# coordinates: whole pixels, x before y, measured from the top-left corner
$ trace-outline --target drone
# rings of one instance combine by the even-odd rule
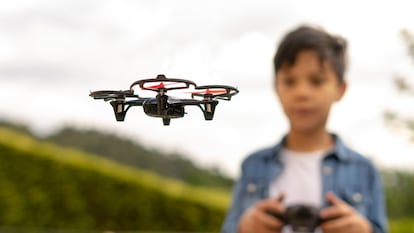
[[[163,125],[169,125],[171,120],[175,118],[182,118],[186,113],[184,107],[188,105],[193,106],[198,106],[204,114],[204,120],[213,120],[216,107],[220,100],[225,100],[230,101],[232,96],[236,95],[239,92],[237,88],[225,85],[208,85],[198,86],[192,81],[184,79],[168,78],[164,74],[160,74],[155,78],[138,80],[131,84],[129,90],[122,90],[118,91],[112,90],[104,90],[91,92],[89,96],[95,99],[102,99],[109,102],[113,109],[117,121],[124,121],[127,112],[131,107],[138,106],[142,106],[146,115],[153,117],[162,118]],[[191,93],[191,98],[184,99],[171,97],[167,95],[167,91],[182,89],[190,89],[191,87],[195,90],[186,93]],[[153,91],[157,93],[155,97],[141,97],[134,93],[134,87],[138,87],[142,90]]]

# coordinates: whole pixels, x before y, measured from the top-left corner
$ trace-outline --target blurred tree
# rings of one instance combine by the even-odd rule
[[[106,134],[96,130],[82,130],[69,127],[66,127],[55,134],[43,139],[58,145],[77,148],[127,165],[151,171],[163,176],[181,180],[189,184],[198,186],[219,187],[228,190],[232,187],[234,181],[222,173],[216,168],[207,168],[198,166],[189,159],[182,155],[176,154],[167,154],[157,150],[147,148],[137,142],[111,134]]]
[[[384,117],[389,125],[398,129],[407,130],[409,131],[413,140],[414,140],[414,116],[402,116],[393,110],[385,110],[384,113]],[[414,88],[412,83],[408,79],[408,78],[401,75],[396,75],[394,78],[394,83],[397,89],[401,94],[414,96]],[[407,52],[409,57],[412,61],[414,66],[414,35],[406,29],[402,29],[400,34],[407,48]],[[409,107],[411,106],[406,106]]]
[[[196,164],[184,155],[173,153],[168,154],[160,150],[148,148],[138,142],[96,130],[83,130],[68,126],[51,135],[40,138],[32,133],[29,127],[21,123],[9,121],[0,118],[0,127],[2,126],[33,137],[62,146],[75,148],[113,160],[117,162],[154,172],[165,177],[177,179],[189,184],[198,186],[215,187],[230,190],[235,180],[224,174],[218,167],[202,167]]]
[[[403,29],[401,32],[401,34],[403,38],[406,43],[408,48],[408,52],[412,59],[413,58],[414,60],[414,38],[413,34],[408,31],[409,30]]]
[[[386,193],[388,214],[390,218],[395,219],[414,219],[414,195],[412,195],[414,188],[414,174],[410,171],[400,171],[393,169],[395,170],[382,171],[382,174],[384,182],[384,188]],[[411,135],[411,136],[414,143],[414,115],[403,115],[393,110],[386,110],[384,113],[384,117],[389,126],[407,132]],[[394,78],[394,83],[397,89],[402,95],[406,95],[414,97],[414,87],[411,81],[406,77],[399,75]],[[409,59],[411,59],[414,67],[414,35],[407,30],[402,30],[401,33],[402,38],[407,47]],[[409,108],[413,108],[413,104],[406,107]]]

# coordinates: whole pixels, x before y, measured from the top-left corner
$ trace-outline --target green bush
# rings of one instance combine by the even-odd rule
[[[407,218],[414,219],[414,194],[413,196],[414,188],[414,175],[412,172],[397,170],[383,170],[382,173],[386,198],[386,203],[388,215],[391,219],[396,219]]]
[[[150,149],[137,142],[126,138],[96,130],[77,129],[69,126],[60,130],[54,134],[39,139],[55,144],[66,147],[71,147],[106,158],[113,160],[119,163],[153,172],[162,176],[177,179],[194,186],[207,187],[218,187],[230,191],[234,181],[230,178],[222,174],[218,169],[208,168],[203,168],[195,165],[191,160],[184,156],[175,153],[171,154],[163,153],[154,149]],[[25,132],[18,126],[13,126],[18,130]]]
[[[71,149],[65,149],[49,144],[39,142],[27,136],[0,127],[0,226],[10,226],[44,228],[57,228],[83,230],[138,230],[161,231],[218,231],[222,221],[229,202],[229,194],[220,190],[197,188],[189,186],[177,181],[163,178],[148,172],[138,170],[95,156]]]
[[[12,227],[9,229],[24,229],[12,232],[27,232],[27,229],[72,229],[76,231],[130,230],[137,231],[218,231],[229,203],[230,193],[210,188],[191,187],[175,180],[163,178],[152,173],[115,163],[113,161],[72,149],[67,149],[35,140],[27,134],[0,128],[0,226]],[[412,173],[397,171],[383,171],[384,185],[387,196],[387,207],[390,219],[390,233],[411,232],[414,228],[412,191],[414,186]]]
[[[389,222],[390,228],[390,233],[409,233],[414,231],[414,219],[407,219],[409,218],[405,219],[392,220]]]

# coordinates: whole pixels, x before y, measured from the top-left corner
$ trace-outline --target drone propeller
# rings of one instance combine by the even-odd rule
[[[226,100],[230,100],[232,96],[236,95],[239,92],[238,89],[231,86],[221,85],[206,85],[204,86],[200,86],[196,87],[194,92],[191,92],[192,96],[192,97],[197,96],[203,97],[206,98],[216,98]],[[196,90],[201,90],[199,91]]]
[[[164,82],[160,82],[159,84],[146,87],[144,88],[157,89],[166,88],[166,86],[171,86],[181,84],[183,83],[175,82],[165,84]]]
[[[211,90],[208,88],[204,91],[194,91],[189,93],[194,94],[203,94],[205,95],[208,94],[206,95],[211,94],[213,95],[218,94],[224,94],[228,92],[225,90]]]
[[[134,95],[134,94],[133,90],[118,91],[110,90],[104,90],[102,91],[97,91],[91,92],[89,96],[93,97],[95,99],[103,99],[106,101],[113,100],[117,100],[124,99],[127,97],[138,97],[138,95]]]
[[[197,85],[193,82],[188,80],[182,79],[168,78],[164,75],[159,75],[154,79],[145,79],[137,81],[131,84],[130,89],[133,90],[133,87],[137,85],[143,90],[149,90],[159,92],[162,90],[164,91],[171,90],[181,89],[185,89],[190,87],[190,85],[195,86]],[[146,86],[147,83],[160,83],[155,85],[150,86]]]
[[[147,88],[156,89],[165,88],[165,85],[162,81],[161,83],[157,85],[150,86]]]

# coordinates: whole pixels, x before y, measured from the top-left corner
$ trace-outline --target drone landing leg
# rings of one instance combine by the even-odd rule
[[[163,125],[169,125],[171,120],[170,118],[163,118]]]
[[[112,105],[117,122],[118,121],[124,121],[126,115],[125,104],[123,101],[111,101],[110,104]]]
[[[215,102],[208,102],[204,104],[204,109],[203,111],[205,120],[212,120],[214,116],[216,106],[218,103],[218,101],[213,101]]]

